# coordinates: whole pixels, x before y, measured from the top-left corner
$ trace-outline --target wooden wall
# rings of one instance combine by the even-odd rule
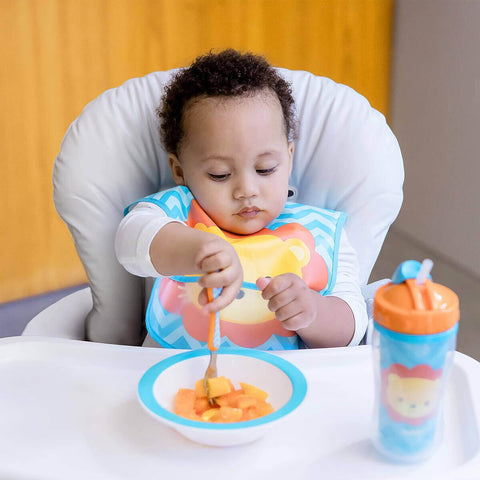
[[[0,0],[0,166],[0,188],[3,214],[0,229],[0,303],[85,282],[86,278],[68,231],[55,212],[52,199],[51,173],[54,160],[66,129],[87,103],[108,88],[117,86],[129,78],[184,65],[200,54],[212,49],[232,47],[264,54],[275,65],[311,71],[349,85],[367,97],[374,107],[388,115],[389,80],[393,0]]]

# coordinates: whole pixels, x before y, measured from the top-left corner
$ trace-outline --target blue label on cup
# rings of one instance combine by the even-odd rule
[[[438,427],[441,417],[440,413],[445,380],[448,374],[456,339],[457,325],[444,333],[428,335],[409,335],[391,331],[375,323],[377,340],[376,344],[379,350],[379,391],[380,398],[378,404],[378,440],[382,449],[397,458],[406,460],[413,459],[432,449],[438,434]]]

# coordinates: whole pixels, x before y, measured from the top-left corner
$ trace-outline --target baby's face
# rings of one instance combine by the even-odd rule
[[[185,137],[177,157],[170,155],[169,159],[175,181],[188,187],[200,205],[218,226],[224,230],[238,234],[250,234],[259,231],[280,214],[286,202],[288,193],[288,182],[292,164],[293,144],[287,141],[281,105],[273,93],[266,91],[251,97],[231,98],[206,97],[195,102],[187,109],[184,120]]]

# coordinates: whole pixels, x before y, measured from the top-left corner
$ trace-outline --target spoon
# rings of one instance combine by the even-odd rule
[[[211,378],[217,377],[217,368],[216,364],[217,356],[217,351],[220,345],[220,335],[219,312],[211,312],[209,315],[209,327],[207,345],[210,352],[210,360],[204,376],[204,386],[210,405],[215,405],[215,400],[209,397],[207,380]],[[222,288],[207,288],[207,297],[209,302],[212,302],[220,293]]]

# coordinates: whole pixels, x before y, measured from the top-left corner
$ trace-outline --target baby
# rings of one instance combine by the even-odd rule
[[[221,326],[226,345],[255,346],[259,348],[298,348],[299,341],[309,347],[326,347],[358,344],[366,331],[367,319],[365,305],[359,288],[357,257],[343,229],[344,214],[288,202],[290,177],[294,151],[295,126],[294,103],[290,86],[263,57],[227,50],[217,54],[211,53],[198,58],[191,66],[178,72],[166,89],[158,113],[161,123],[161,135],[174,181],[178,186],[143,199],[128,207],[117,233],[115,246],[118,259],[127,270],[136,275],[158,277],[157,287],[153,289],[147,321],[147,326],[157,323],[166,327],[172,321],[169,297],[179,296],[192,279],[201,287],[195,300],[203,312],[192,319],[184,312],[175,312],[188,346],[204,345],[205,332],[199,333],[201,317],[208,318],[208,312],[226,311],[247,287],[263,298],[263,309],[270,313],[257,322],[235,318]],[[221,289],[221,293],[210,303],[206,297],[209,288]],[[264,259],[282,253],[283,268]],[[313,234],[308,231],[313,217],[323,234]],[[163,346],[175,346],[170,341],[161,339]],[[162,306],[158,308],[153,304],[160,298]],[[172,201],[179,208],[171,209]],[[308,214],[309,222],[303,220]]]

